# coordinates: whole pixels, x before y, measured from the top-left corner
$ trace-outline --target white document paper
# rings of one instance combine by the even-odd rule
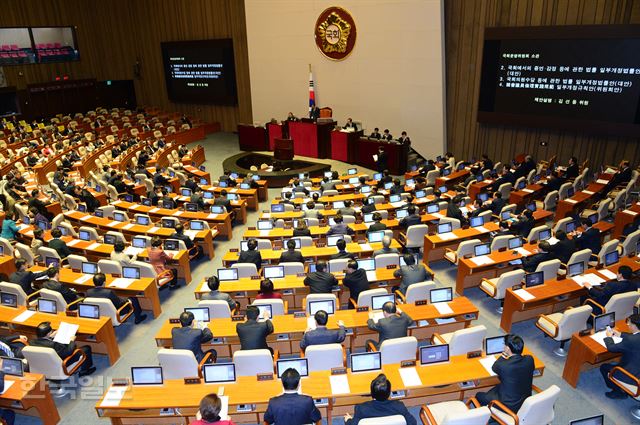
[[[445,218],[443,217],[445,216],[440,213],[432,213],[433,216],[439,218]]]
[[[220,395],[219,396],[221,403],[221,407],[219,415],[222,420],[228,420],[229,418],[228,412],[229,400],[229,396]],[[223,388],[225,387],[221,387],[219,388]]]
[[[606,330],[604,330],[591,335],[590,337],[601,345],[606,348],[606,344],[604,342],[604,338],[606,338]],[[619,343],[622,341],[622,337],[612,336],[614,343]]]
[[[124,226],[123,225],[123,229],[127,230],[133,228],[135,224],[131,223],[129,223]]]
[[[82,217],[79,219],[85,221],[90,219],[91,218],[93,217],[90,215],[86,215]]]
[[[521,190],[524,192],[527,193],[533,193],[534,191],[535,190],[525,188]]]
[[[117,226],[121,224],[121,222],[117,221],[112,221],[107,224],[109,227],[113,227]]]
[[[172,216],[181,216],[183,213],[183,211],[174,211],[176,212],[172,213]]]
[[[377,279],[377,275],[375,270],[369,270],[371,271],[366,271],[367,278],[369,282],[378,280]]]
[[[85,274],[80,277],[74,280],[74,283],[81,284],[82,284],[92,279],[94,275],[90,274]]]
[[[316,329],[317,325],[314,317],[312,315],[311,317],[307,317],[307,329],[314,330]]]
[[[528,256],[532,254],[531,252],[521,247],[517,248],[514,250],[516,251],[520,254],[524,256]]]
[[[456,238],[456,234],[453,232],[447,232],[449,233],[439,234],[438,235],[441,240],[451,240]]]
[[[25,310],[14,318],[12,321],[15,322],[20,323],[24,322],[34,315],[37,311],[29,310]]]
[[[78,329],[79,329],[79,325],[75,324],[65,323],[67,322],[61,322],[59,327],[53,340],[55,342],[62,344],[70,344],[71,340],[76,334]]]
[[[583,190],[583,193],[590,195],[592,195],[596,192],[585,190]]]
[[[123,288],[121,289],[128,288],[134,281],[135,283],[135,279],[121,278],[116,278],[108,285],[110,287]]]
[[[613,280],[611,279],[616,279],[617,277],[616,273],[606,269],[602,269],[597,271],[608,279]]]
[[[482,233],[486,233],[490,232],[486,227],[482,226],[479,226],[474,228],[475,230]]]
[[[637,212],[630,210],[626,209],[624,210],[623,211],[623,212],[634,216],[638,214]]]
[[[604,282],[605,282],[605,280],[598,276],[594,274],[589,274],[585,275],[580,275],[572,277],[572,280],[582,287],[587,283],[588,283],[592,286],[597,286]]]
[[[149,213],[154,213],[160,211],[160,208],[155,207],[150,210],[149,209]]]
[[[597,181],[596,179],[596,183],[600,184],[604,184],[605,185],[609,183],[609,181],[604,179],[598,179]]]
[[[550,245],[554,245],[558,243],[559,241],[558,239],[554,237],[550,237],[547,241],[548,241]]]
[[[0,392],[0,396],[2,394],[5,394],[12,386],[16,381],[4,379],[4,388],[2,392]]]
[[[155,227],[151,227],[147,232],[148,233],[156,233],[160,228],[153,226]]]
[[[364,243],[359,245],[362,251],[373,251],[373,249],[369,243]]]
[[[192,239],[194,239],[197,235],[200,232],[196,230],[184,230],[184,234],[185,234],[191,238]]]
[[[218,214],[214,214],[212,213],[208,215],[207,218],[210,219],[216,219],[218,218]]]
[[[269,219],[271,218],[271,214],[269,213],[263,213],[262,216],[263,219]]]
[[[451,317],[447,318],[435,318],[435,322],[439,325],[447,324],[456,322],[456,320],[454,317]]]
[[[350,394],[350,389],[348,379],[348,375],[343,374],[341,375],[333,375],[329,377],[331,389],[333,395]]]
[[[111,386],[108,391],[100,405],[100,407],[106,408],[107,407],[118,407],[128,387],[126,386]]]
[[[111,203],[114,205],[120,205],[122,202],[123,201],[117,200]]]
[[[496,355],[492,355],[482,358],[480,358],[479,361],[481,364],[487,371],[491,376],[495,376],[497,375],[492,369],[493,364],[494,364],[497,359]]]
[[[369,318],[373,320],[377,324],[380,319],[384,318],[384,314],[382,311],[379,311],[375,312],[370,312],[369,314]]]
[[[141,248],[138,248],[130,246],[125,249],[124,253],[131,256],[132,255],[138,255],[145,249]]]
[[[88,250],[95,250],[99,248],[100,248],[101,244],[99,243],[93,243],[87,247],[85,248]]]
[[[403,383],[405,387],[409,387],[422,386],[422,382],[419,376],[415,367],[407,367],[399,369],[399,373],[402,379]]]
[[[447,302],[439,302],[437,303],[432,304],[441,315],[453,314],[454,312]]]
[[[72,240],[68,242],[67,241],[67,246],[71,246],[72,247],[76,245],[81,242],[80,240],[76,239]]]
[[[378,159],[378,156],[379,155],[375,154],[372,156],[375,162],[376,161],[377,163]]]
[[[260,236],[269,236],[270,234],[270,230],[260,230],[259,232]]]
[[[570,203],[573,204],[577,203],[579,201],[572,199],[565,199],[565,201]]]
[[[530,293],[524,289],[519,289],[514,291],[514,293],[519,297],[525,301],[535,299],[535,296]]]
[[[488,264],[492,264],[495,262],[487,255],[482,255],[484,256],[475,257],[471,258],[470,261],[479,266]]]

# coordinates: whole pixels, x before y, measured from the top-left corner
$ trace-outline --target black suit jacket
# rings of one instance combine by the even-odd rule
[[[29,295],[35,291],[32,288],[32,283],[34,280],[47,274],[47,270],[35,273],[28,270],[24,271],[17,271],[11,274],[9,278],[9,282],[17,284],[21,286],[24,292]]]
[[[365,269],[359,269],[349,274],[346,274],[343,280],[343,285],[349,289],[350,293],[350,298],[357,302],[359,294],[364,291],[370,289],[368,280]]]
[[[172,328],[172,345],[174,349],[185,349],[193,352],[198,362],[200,362],[204,356],[201,345],[211,340],[213,337],[211,330],[207,328],[202,329],[188,327]]]
[[[287,250],[287,251],[282,252],[281,256],[279,260],[280,263],[285,262],[299,262],[304,263],[304,258],[300,252],[298,251],[291,251]]]
[[[245,251],[241,252],[237,263],[251,263],[255,264],[258,270],[261,268],[261,264],[262,260],[260,252],[256,250],[250,251]]]
[[[616,345],[611,337],[606,337],[604,340],[606,347],[609,352],[619,353],[623,354],[618,364],[619,365],[636,377],[640,376],[640,333],[632,334],[628,333],[624,333],[621,335],[622,341]]]
[[[62,295],[64,299],[68,304],[74,301],[79,297],[77,293],[70,289],[70,288],[59,282],[54,280],[49,280],[44,283],[43,287],[49,290],[53,291],[58,292]]]
[[[367,323],[369,329],[376,331],[379,333],[378,347],[384,340],[405,337],[407,336],[407,328],[414,322],[406,313],[402,312],[403,313],[392,315],[386,318],[380,318],[376,324],[373,319],[369,319]]]
[[[67,344],[62,344],[55,342],[50,338],[46,337],[44,338],[38,338],[30,342],[30,345],[54,349],[58,355],[63,360],[71,355],[74,351],[76,347],[74,342]]]
[[[525,271],[530,273],[535,271],[535,270],[540,263],[550,260],[554,258],[550,253],[539,252],[539,253],[526,257],[522,259],[523,264],[523,268]]]
[[[592,253],[597,255],[601,248],[601,239],[600,232],[598,229],[591,227],[580,235],[575,237],[574,240],[576,241],[577,249],[581,250],[584,249],[591,249]]]
[[[184,234],[180,234],[174,233],[169,237],[172,239],[177,239],[183,241],[185,244],[187,249],[191,249],[194,245],[194,243],[190,237]]]
[[[498,400],[514,412],[517,412],[527,397],[531,396],[532,380],[533,382],[534,360],[529,354],[524,356],[515,354],[506,359],[501,356],[497,359],[492,368],[494,372],[498,375],[500,382],[492,391],[496,391],[498,395]]]
[[[529,220],[523,217],[515,222],[510,226],[510,231],[514,234],[522,236],[523,238],[527,238],[530,232],[534,228],[535,222],[533,219]]]
[[[566,178],[572,179],[577,177],[579,174],[579,168],[577,164],[573,164],[573,165],[568,166],[565,173]]]
[[[417,214],[412,214],[414,215],[408,215],[400,220],[399,224],[402,228],[406,230],[409,226],[415,225],[422,224],[421,218],[422,217]]]
[[[236,329],[240,342],[242,350],[257,349],[265,349],[269,348],[266,340],[267,336],[273,333],[274,328],[271,321],[267,320],[263,322],[259,322],[255,320],[247,320],[246,322],[237,324]]]
[[[270,424],[276,423],[278,425],[297,425],[315,423],[321,419],[321,413],[315,405],[313,400],[310,396],[293,393],[285,393],[279,396],[271,398],[264,416],[264,421]]]
[[[60,239],[51,239],[48,243],[48,247],[49,247],[55,250],[62,259],[66,258],[67,256],[71,254],[71,252],[67,246],[65,242]]]
[[[599,304],[605,306],[607,303],[614,295],[629,292],[635,292],[639,286],[635,282],[626,280],[619,281],[613,280],[602,285],[593,287],[589,291],[589,297],[591,298]]]
[[[331,273],[325,272],[315,272],[307,274],[304,280],[304,285],[309,286],[311,294],[326,293],[331,293],[333,287],[338,285],[338,281]]]
[[[405,419],[407,425],[416,425],[417,421],[400,400],[386,400],[382,401],[372,400],[357,405],[355,406],[353,418],[346,421],[344,425],[356,425],[363,419],[370,418],[383,417],[397,415],[402,415]]]
[[[491,203],[491,209],[494,215],[498,215],[502,209],[507,203],[504,199],[500,198],[495,198]]]
[[[86,297],[96,298],[100,298],[109,299],[113,304],[116,309],[121,308],[127,301],[126,299],[118,297],[113,291],[107,288],[101,287],[95,287],[87,290],[86,293]]]
[[[568,239],[558,241],[556,244],[550,247],[550,253],[554,254],[561,262],[566,264],[569,260],[571,256],[576,250],[576,244],[574,240],[566,238]]]

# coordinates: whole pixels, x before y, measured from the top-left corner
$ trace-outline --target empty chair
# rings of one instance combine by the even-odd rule
[[[480,284],[479,288],[489,296],[494,299],[501,301],[501,305],[498,309],[498,313],[502,313],[502,305],[507,289],[521,283],[524,278],[525,274],[524,270],[519,269],[504,273],[503,273],[497,278],[487,279],[483,278]]]
[[[543,425],[551,424],[554,418],[554,404],[560,394],[560,388],[554,385],[542,391],[533,385],[533,389],[538,393],[527,398],[519,409],[517,413],[511,411],[503,405],[499,404],[494,401],[490,402],[488,406],[494,419],[500,420],[502,424],[537,425]]]
[[[433,334],[432,340],[434,344],[449,344],[450,354],[451,356],[460,355],[465,355],[469,352],[475,351],[479,351],[483,349],[483,342],[486,335],[486,327],[483,325],[478,325],[448,333],[441,335],[437,333]]]
[[[615,320],[623,320],[633,314],[633,309],[640,297],[640,293],[636,291],[634,292],[629,292],[616,294],[611,297],[604,307],[593,300],[589,298],[585,300],[585,305],[588,304],[594,307],[594,311],[599,312],[599,314],[610,313],[615,313]]]
[[[2,249],[3,254],[9,256],[13,256],[14,251],[14,247],[13,246],[9,240],[5,238],[0,238],[0,246]]]
[[[421,410],[420,415],[423,425],[486,425],[490,418],[491,412],[487,406],[480,406],[478,402],[474,397],[465,402],[458,400],[441,402],[424,406]]]
[[[201,376],[202,367],[208,360],[212,353],[208,352],[199,364],[192,351],[184,349],[174,349],[160,348],[158,351],[158,360],[162,370],[164,379],[179,379],[199,377]]]
[[[97,208],[102,211],[103,215],[103,217],[112,219],[113,217],[113,213],[115,210],[115,206],[111,205],[105,205],[107,206],[102,206]]]
[[[457,250],[453,250],[449,248],[445,248],[445,253],[444,255],[445,259],[453,264],[458,264],[459,259],[467,257],[472,257],[474,254],[474,246],[482,243],[481,239],[472,239],[463,241],[459,244]]]
[[[402,294],[402,292],[398,290],[395,291],[396,296],[400,298],[404,303],[409,304],[413,304],[419,300],[429,300],[431,290],[436,288],[435,282],[431,281],[424,281],[411,284],[407,287],[406,294]]]
[[[117,327],[126,321],[133,313],[133,307],[131,301],[129,300],[118,309],[114,306],[111,300],[104,298],[99,298],[87,297],[82,302],[87,304],[98,305],[100,316],[110,317],[113,326]]]
[[[100,259],[98,262],[98,268],[102,273],[118,277],[122,275],[122,267],[120,263],[116,261],[104,259]]]
[[[400,233],[399,238],[400,242],[404,244],[407,249],[416,249],[423,248],[424,244],[424,236],[428,233],[429,229],[427,225],[421,224],[417,225],[413,225],[408,227],[406,234]]]
[[[492,242],[490,247],[491,251],[497,251],[502,249],[506,249],[508,246],[508,241],[513,238],[513,235],[501,235],[493,238]]]
[[[400,266],[400,258],[398,254],[394,253],[388,254],[382,254],[375,257],[376,268],[381,269],[385,268],[389,265],[395,265]]]
[[[557,189],[548,193],[545,197],[543,202],[536,201],[537,209],[543,209],[548,211],[552,211],[556,208],[559,195]]]
[[[76,349],[69,357],[62,359],[53,348],[34,346],[27,346],[23,348],[22,353],[29,364],[30,372],[44,375],[47,380],[56,381],[66,381],[78,371],[87,358],[82,350]],[[60,397],[65,395],[66,391],[62,385],[54,392],[54,396]]]
[[[623,256],[631,255],[633,254],[637,254],[637,245],[640,240],[640,230],[636,230],[627,236],[621,245],[622,253]]]
[[[255,299],[251,305],[257,306],[262,305],[267,305],[271,306],[272,315],[274,316],[279,315],[283,315],[287,313],[286,302],[280,299]]]
[[[334,306],[337,311],[340,306],[338,301],[336,295],[332,293],[330,294],[320,294],[311,294],[307,295],[304,302],[305,309],[308,313],[310,310],[310,302],[321,301],[333,301]]]
[[[296,275],[299,273],[305,273],[304,266],[304,264],[299,262],[281,262],[283,263],[279,263],[279,265],[284,267],[284,271],[285,275]]]
[[[540,232],[551,229],[548,226],[544,225],[540,226],[539,226],[532,228],[527,237],[527,241],[530,243],[534,242],[539,240],[539,236]]]
[[[269,250],[273,249],[271,240],[267,239],[257,239],[257,250]]]
[[[216,318],[230,318],[233,313],[229,306],[228,302],[223,300],[202,300],[198,302],[198,307],[208,308],[209,312],[209,316],[211,319]]]
[[[236,263],[230,267],[238,270],[238,278],[246,278],[258,275],[257,269],[255,264],[251,263]]]
[[[373,296],[382,295],[386,295],[388,292],[383,288],[374,288],[376,289],[371,289],[363,291],[358,295],[358,299],[357,301],[350,297],[350,301],[354,306],[366,306],[370,308],[373,306],[371,300]]]
[[[300,242],[301,247],[308,247],[313,246],[313,238],[309,236],[304,236],[300,237],[295,237],[297,238],[301,241]]]
[[[592,306],[584,305],[574,308],[569,308],[563,312],[554,313],[547,315],[541,313],[535,325],[548,336],[552,338],[556,341],[560,342],[560,346],[553,350],[555,354],[563,357],[567,355],[567,351],[564,348],[566,342],[571,339],[572,335],[588,328],[588,321],[592,311]]]
[[[608,372],[608,379],[614,384],[619,387],[620,390],[636,400],[636,401],[640,401],[640,380],[635,376],[621,366],[616,366]],[[635,406],[630,410],[630,414],[636,419],[640,420],[640,408]],[[622,375],[626,376],[627,382],[624,382],[618,378]],[[627,381],[633,381],[630,383]]]
[[[46,263],[47,258],[57,259],[58,263],[58,264],[62,264],[63,261],[57,252],[57,251],[51,248],[46,247],[42,246],[42,247],[38,248],[38,254],[40,258],[43,263]]]
[[[67,259],[68,263],[71,269],[75,271],[80,271],[82,268],[82,263],[84,262],[88,262],[87,258],[83,256],[72,254],[67,257]]]
[[[27,267],[32,267],[36,263],[36,258],[32,251],[30,247],[19,242],[15,244],[15,249],[18,253],[17,257],[24,259],[27,263]]]
[[[561,261],[557,259],[553,259],[539,263],[535,271],[538,272],[543,271],[544,281],[557,278],[558,271],[561,265]]]
[[[426,180],[426,184],[429,186],[434,186],[436,182],[436,178],[438,178],[440,173],[439,170],[435,169],[437,170],[432,170],[428,172],[427,171]]]
[[[255,350],[238,350],[233,353],[233,363],[235,364],[237,376],[255,376],[260,373],[274,373],[273,357],[268,349],[257,349]]]
[[[558,191],[559,200],[563,200],[568,198],[568,194],[569,190],[572,186],[572,182],[568,182],[561,185]]]
[[[405,337],[388,339],[380,343],[379,351],[381,352],[382,364],[396,364],[406,360],[415,360],[417,355],[417,346],[418,342],[416,337],[410,336]],[[371,346],[374,351],[375,351],[375,346]]]
[[[510,183],[504,183],[499,186],[498,190],[502,195],[502,199],[508,200],[510,196],[510,194],[514,186]]]
[[[90,240],[94,241],[99,239],[99,236],[95,228],[86,226],[82,226],[78,228],[78,233],[81,234],[82,232],[86,232],[89,236],[89,240]]]
[[[308,361],[309,372],[316,371],[331,370],[332,368],[345,366],[345,354],[343,346],[337,343],[333,343],[331,344],[327,344],[313,345],[309,346],[305,349],[304,356]]]

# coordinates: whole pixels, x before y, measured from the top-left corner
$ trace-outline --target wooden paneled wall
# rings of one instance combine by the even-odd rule
[[[181,111],[207,121],[220,121],[224,130],[233,131],[238,122],[252,122],[244,2],[239,0],[3,0],[0,27],[25,26],[76,26],[81,61],[74,62],[3,67],[9,84],[23,90],[27,84],[51,81],[58,75],[69,75],[70,79],[93,78],[100,80],[135,79],[136,94],[138,105],[152,105],[171,110]],[[172,104],[167,98],[160,46],[160,41],[194,40],[231,37],[234,41],[239,105],[234,106]],[[140,78],[134,77],[134,64],[140,63]]]
[[[479,124],[476,120],[481,68],[483,37],[485,27],[496,27],[607,24],[640,24],[640,1],[623,0],[445,0],[445,8],[447,99],[447,131],[448,147],[457,157],[468,158],[486,153],[495,160],[509,160],[519,153],[532,153],[536,159],[547,159],[556,153],[560,161],[566,163],[570,155],[576,155],[581,161],[589,158],[591,165],[616,164],[623,158],[631,159],[635,165],[640,165],[640,139],[600,136],[574,132],[510,127]],[[540,141],[548,141],[548,147],[540,146]]]

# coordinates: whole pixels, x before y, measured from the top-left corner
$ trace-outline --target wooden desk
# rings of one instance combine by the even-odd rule
[[[477,319],[479,315],[478,309],[466,297],[458,297],[448,304],[453,310],[453,314],[443,315],[432,305],[401,304],[397,307],[407,313],[416,323],[409,331],[409,335],[414,336],[420,340],[431,338],[434,332],[441,333],[451,332],[468,327],[472,321]],[[300,341],[307,327],[307,317],[297,318],[292,314],[274,316],[271,320],[274,327],[274,333],[267,338],[270,347],[279,350],[279,354],[295,354],[300,352]],[[342,320],[349,331],[344,343],[345,347],[351,350],[355,348],[364,347],[367,339],[377,339],[377,332],[369,330],[367,324],[369,313],[343,309],[329,316],[328,329],[338,329],[337,321]],[[216,339],[203,345],[203,349],[215,348],[219,356],[226,357],[231,357],[234,352],[240,349],[240,342],[235,328],[238,322],[234,322],[229,318],[213,319],[207,325],[213,333]],[[180,326],[180,324],[172,324],[167,319],[155,337],[158,347],[172,348],[172,329]],[[438,323],[441,319],[452,318],[454,322],[446,323]]]
[[[76,342],[80,345],[89,345],[92,349],[93,353],[104,354],[108,356],[109,364],[112,365],[119,359],[120,353],[113,325],[110,318],[106,317],[101,317],[98,319],[87,319],[83,318],[66,316],[65,313],[52,314],[37,312],[29,318],[23,322],[17,322],[13,319],[27,309],[23,305],[15,308],[0,306],[0,321],[5,324],[0,328],[0,332],[4,334],[22,334],[30,337],[35,338],[36,329],[39,324],[46,321],[51,322],[52,329],[57,329],[61,322],[79,325]]]
[[[38,417],[44,425],[54,425],[60,422],[60,417],[56,406],[53,400],[46,380],[44,375],[25,372],[24,376],[20,377],[9,375],[5,375],[5,381],[13,381],[14,383],[0,398],[0,407],[10,409],[16,411],[24,415]]]
[[[151,278],[143,278],[135,280],[128,288],[111,287],[111,283],[116,279],[112,275],[106,274],[106,280],[105,287],[112,289],[118,296],[128,298],[134,297],[138,298],[141,308],[144,310],[150,311],[153,317],[157,317],[162,313],[158,289],[155,280]],[[61,282],[81,293],[86,293],[87,290],[94,287],[92,280],[78,282],[79,279],[85,276],[83,273],[66,268],[60,268],[60,282]],[[44,266],[34,266],[29,269],[34,272],[46,270]]]
[[[614,227],[612,237],[616,239],[620,239],[626,226],[632,223],[638,219],[638,213],[640,213],[640,203],[636,203],[630,207],[626,209],[621,211],[617,211],[614,215]]]
[[[582,296],[586,295],[587,291],[572,279],[566,279],[561,280],[553,279],[541,285],[526,290],[536,298],[525,300],[520,297],[510,288],[506,291],[500,326],[505,332],[510,332],[513,323],[537,318],[541,314],[550,314],[555,312],[564,311],[566,307],[578,305]],[[633,259],[625,257],[607,269],[615,273],[621,265],[629,265],[634,271],[640,269],[640,265]],[[604,279],[609,280],[597,269],[588,269],[585,274],[593,273]]]
[[[601,183],[597,181],[590,183],[586,189],[579,192],[575,193],[573,197],[558,201],[554,219],[556,222],[561,219],[570,216],[583,209],[589,204],[594,202],[598,194],[605,189],[607,183],[605,183],[608,175],[602,175],[598,178]]]
[[[515,204],[519,207],[525,207],[529,203],[535,200],[540,199],[545,192],[546,186],[539,184],[531,184],[521,190],[517,190],[511,191],[509,201],[510,204]]]
[[[576,388],[579,380],[579,376],[582,370],[590,369],[602,363],[613,360],[621,356],[621,354],[608,352],[606,348],[594,340],[590,335],[580,336],[578,332],[572,335],[568,356],[566,359],[563,371],[563,379],[573,387]],[[616,324],[615,328],[622,332],[628,332],[629,330],[625,320],[618,320]]]
[[[470,170],[467,168],[463,168],[465,169],[453,171],[449,176],[442,176],[436,178],[436,188],[443,186],[450,188],[455,185],[463,181],[470,175]]]
[[[204,191],[214,192],[219,196],[223,189],[229,193],[236,194],[241,199],[246,201],[248,208],[254,211],[258,210],[259,203],[258,198],[258,189],[224,188],[213,186],[200,185]]]
[[[155,236],[164,239],[169,239],[174,232],[174,229],[151,226],[137,225],[129,226],[134,223],[120,223],[113,225],[114,221],[110,219],[91,216],[87,218],[87,214],[76,211],[69,211],[64,213],[66,218],[79,227],[89,225],[96,228],[99,234],[104,234],[108,231],[117,231],[131,237],[145,235],[153,237]],[[210,258],[214,258],[215,256],[213,241],[218,234],[217,228],[212,228],[214,229],[198,231],[193,238],[195,244],[199,245],[202,249],[204,254]]]
[[[499,382],[498,378],[493,376],[483,367],[478,358],[469,359],[465,356],[453,356],[449,363],[438,364],[416,367],[422,385],[415,387],[405,386],[399,372],[399,364],[383,365],[382,370],[348,374],[350,393],[343,395],[333,395],[329,381],[330,371],[311,372],[309,376],[301,380],[301,391],[315,398],[328,398],[328,406],[320,408],[323,417],[331,424],[332,418],[348,412],[353,413],[353,406],[369,399],[371,381],[380,373],[384,373],[390,381],[394,391],[403,390],[405,395],[402,401],[409,407],[446,400],[459,400],[473,396],[479,391],[494,386]],[[255,376],[238,377],[237,382],[221,384],[197,384],[185,385],[183,380],[168,380],[161,386],[127,386],[120,403],[105,403],[103,408],[104,397],[95,405],[99,417],[111,418],[113,424],[128,423],[127,419],[133,419],[138,423],[175,423],[177,416],[160,416],[160,409],[165,407],[180,408],[180,421],[185,416],[192,418],[196,415],[200,401],[206,394],[218,392],[219,387],[224,387],[224,394],[229,397],[229,413],[235,423],[261,423],[268,403],[269,399],[282,393],[282,385],[278,379],[257,382]],[[241,404],[255,404],[255,410],[249,413],[238,413],[237,406]],[[544,372],[544,364],[534,356],[536,376],[541,376]],[[477,385],[467,389],[461,388],[460,383],[467,381],[477,381]],[[526,355],[532,353],[525,348]],[[170,400],[166,397],[171,394]]]

